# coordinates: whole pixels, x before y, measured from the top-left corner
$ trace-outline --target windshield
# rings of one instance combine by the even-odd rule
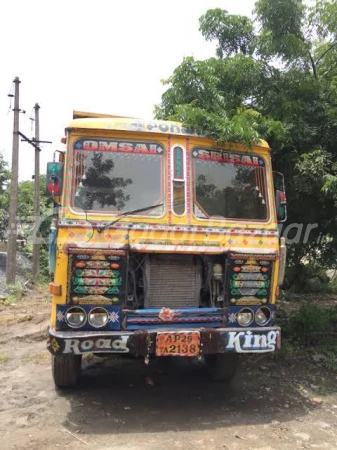
[[[192,153],[194,164],[194,213],[197,218],[244,219],[267,220],[267,194],[265,180],[265,161],[259,156],[251,154],[234,154],[226,152],[197,148]]]
[[[141,209],[149,205],[154,205],[158,203],[158,207],[145,212],[144,214],[157,216],[163,214],[163,191],[162,168],[162,157],[164,150],[162,146],[153,142],[106,141],[95,139],[79,139],[74,146],[74,161],[72,193],[72,206],[87,211],[97,211],[121,213],[132,210]]]

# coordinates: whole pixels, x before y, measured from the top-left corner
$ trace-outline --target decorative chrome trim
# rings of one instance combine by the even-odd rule
[[[85,310],[79,306],[75,305],[73,305],[65,311],[65,321],[69,327],[70,327],[73,329],[78,329],[83,327],[88,321],[88,316]],[[72,309],[80,309],[83,313],[85,316],[85,322],[82,324],[78,326],[74,326],[70,324],[67,318],[67,314],[68,314],[70,310],[70,314]]]
[[[259,327],[265,326],[271,321],[272,317],[272,313],[270,309],[266,306],[263,305],[257,309],[254,314],[254,321]],[[269,311],[269,317],[267,321],[261,324],[256,321],[255,316],[258,311],[265,309]]]
[[[94,307],[90,312],[89,310],[88,317],[88,322],[92,327],[97,329],[99,328],[103,328],[109,321],[109,312],[104,308],[100,306],[98,307]],[[101,310],[105,312],[106,313],[107,321],[104,325],[100,326],[96,326],[91,323],[90,318],[90,314],[94,312],[96,310]]]
[[[254,311],[250,308],[246,306],[245,306],[239,310],[236,315],[237,317],[237,322],[240,327],[245,328],[251,326],[251,325],[254,321],[255,320],[255,316]],[[242,325],[238,320],[238,315],[244,311],[244,310],[248,310],[252,315],[251,321],[246,325]]]
[[[286,238],[282,237],[280,239],[279,258],[279,269],[278,284],[280,287],[283,283],[285,274],[286,262],[287,251],[285,239]]]

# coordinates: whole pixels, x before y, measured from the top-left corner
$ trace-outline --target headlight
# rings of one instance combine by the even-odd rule
[[[240,326],[249,326],[253,321],[253,313],[250,309],[246,308],[245,308],[241,310],[240,311],[237,315],[237,322],[238,322]]]
[[[104,327],[107,324],[108,320],[108,312],[103,308],[94,308],[94,309],[90,311],[88,320],[91,326],[98,328]]]
[[[87,318],[85,312],[82,308],[78,307],[69,308],[66,314],[66,320],[69,326],[73,328],[78,328],[82,327],[85,323]]]
[[[269,309],[265,307],[260,307],[255,313],[255,322],[259,325],[261,326],[266,324],[269,322],[271,314]]]

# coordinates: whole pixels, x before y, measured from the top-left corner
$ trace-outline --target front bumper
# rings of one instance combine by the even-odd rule
[[[168,328],[167,330],[138,330],[133,332],[127,331],[55,331],[51,326],[48,330],[48,336],[47,347],[50,352],[55,355],[94,353],[123,353],[135,356],[144,356],[155,354],[157,333],[173,333],[183,331],[196,331],[200,332],[200,354],[210,354],[230,352],[241,353],[260,353],[273,352],[281,347],[281,334],[280,327],[269,327],[225,328],[204,328],[173,330]]]

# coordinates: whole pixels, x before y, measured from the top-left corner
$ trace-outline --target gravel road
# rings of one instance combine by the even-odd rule
[[[240,373],[230,386],[210,382],[201,363],[163,358],[145,365],[143,360],[86,358],[79,387],[62,391],[55,390],[51,376],[49,355],[45,348],[44,336],[50,307],[44,296],[35,295],[13,306],[0,306],[0,421],[1,449],[119,449],[136,450],[203,449],[252,450],[337,449],[337,376],[306,357],[271,358],[259,356],[241,361]]]

